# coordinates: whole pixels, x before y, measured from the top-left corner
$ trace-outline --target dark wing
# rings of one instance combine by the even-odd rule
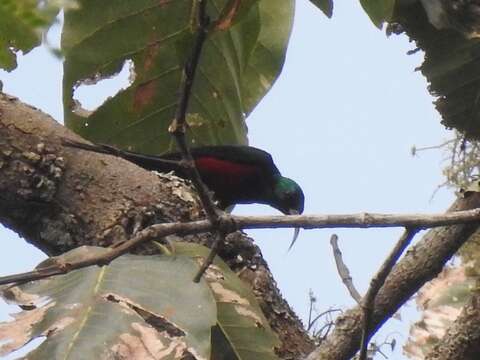
[[[224,160],[240,164],[253,165],[263,170],[270,175],[281,174],[275,165],[271,156],[268,152],[262,150],[254,147],[239,145],[219,145],[217,146],[204,146],[195,148],[191,148],[191,153],[194,158],[205,157],[213,157],[220,160]],[[177,160],[182,156],[177,152],[173,153],[169,153],[160,155],[162,159]]]
[[[257,148],[239,145],[221,145],[217,146],[204,146],[191,149],[192,156],[196,159],[203,157],[212,157],[218,159],[240,164],[252,165],[259,169],[267,176],[271,176],[280,173],[274,163],[270,154]],[[175,171],[182,173],[182,168],[175,162],[181,159],[181,154],[177,152],[162,154],[157,156],[153,155],[147,155],[139,153],[122,150],[109,145],[83,143],[68,139],[63,139],[62,143],[66,146],[78,148],[90,151],[114,155],[130,161],[148,170],[154,170],[162,172]]]

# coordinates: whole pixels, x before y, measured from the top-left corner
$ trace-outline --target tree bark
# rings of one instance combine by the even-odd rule
[[[57,255],[81,245],[94,245],[107,246],[130,238],[137,230],[154,223],[195,220],[203,216],[195,194],[183,180],[170,175],[156,175],[119,158],[65,148],[60,145],[60,137],[80,139],[68,130],[40,111],[21,103],[18,99],[0,93],[0,221],[49,255]],[[431,229],[418,244],[411,249],[393,270],[376,298],[373,320],[374,332],[427,281],[436,276],[443,266],[478,227],[477,222]],[[299,359],[312,350],[313,343],[304,330],[301,323],[280,295],[275,282],[258,248],[239,231],[228,236],[226,245],[220,255],[252,288],[269,322],[283,342],[277,354],[284,359]],[[337,319],[335,331],[307,358],[312,359],[349,359],[358,349],[361,333],[362,310],[357,307],[348,311]],[[480,193],[471,193],[455,202],[450,211],[473,209],[480,206]],[[209,234],[187,236],[182,239],[209,245],[211,239]],[[153,247],[146,246],[136,250],[137,253],[149,254],[155,251]],[[468,341],[462,341],[457,345],[467,347]]]
[[[372,317],[373,328],[369,334],[373,334],[424,284],[438,275],[446,263],[478,228],[478,223],[470,223],[434,228],[426,233],[420,242],[410,248],[402,259],[393,269],[377,296],[375,302],[375,310]],[[348,360],[359,350],[362,328],[362,309],[357,305],[338,317],[335,323],[335,329],[327,339],[313,352],[308,356],[308,360],[320,359],[325,360]],[[466,210],[480,207],[480,193],[469,193],[463,198],[458,198],[448,211]]]
[[[22,103],[16,98],[0,93],[0,222],[19,234],[27,241],[51,256],[57,255],[82,245],[108,246],[128,239],[138,230],[155,223],[196,220],[204,216],[197,196],[184,180],[171,175],[149,172],[127,161],[111,156],[61,147],[60,139],[64,137],[79,140],[80,138],[39,110]],[[252,288],[262,308],[274,331],[279,335],[282,345],[276,352],[282,359],[298,359],[313,350],[313,344],[298,318],[283,299],[258,247],[242,233],[237,232],[229,235],[220,255]],[[211,241],[210,234],[187,236],[181,239],[209,245]],[[144,254],[150,254],[156,251],[155,247],[146,245],[134,252]]]

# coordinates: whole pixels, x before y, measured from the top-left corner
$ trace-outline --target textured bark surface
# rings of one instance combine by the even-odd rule
[[[23,236],[28,241],[50,255],[57,255],[80,245],[93,245],[106,246],[129,238],[136,226],[145,226],[151,223],[178,220],[191,220],[199,217],[201,211],[195,196],[181,180],[170,177],[159,177],[128,162],[114,157],[73,150],[60,146],[60,138],[74,136],[65,128],[42,113],[13,99],[3,95],[0,99],[0,216],[2,223]]]
[[[430,354],[429,353],[425,360],[478,360],[480,357],[480,294],[477,290],[472,296],[468,304],[465,305],[460,315],[450,327],[444,337],[438,343]]]
[[[435,228],[427,232],[420,242],[410,248],[402,259],[393,269],[376,298],[373,319],[374,330],[370,333],[373,334],[389,318],[425,283],[438,275],[447,261],[453,256],[462,245],[478,228],[478,223],[466,224]],[[336,326],[332,334],[307,358],[311,360],[315,359],[328,360],[346,360],[351,358],[359,349],[362,327],[362,310],[358,306],[341,315],[336,321]],[[480,193],[472,193],[464,198],[458,199],[448,211],[466,210],[480,207]]]
[[[81,245],[107,246],[128,239],[135,231],[154,223],[195,220],[203,216],[195,194],[182,179],[168,175],[157,175],[119,158],[61,147],[60,137],[80,139],[48,116],[36,109],[21,103],[18,99],[0,93],[0,222],[49,255],[57,255]],[[305,332],[301,323],[280,294],[259,249],[243,233],[238,232],[229,235],[221,256],[251,286],[272,326],[282,340],[282,347],[277,351],[283,359],[298,359],[312,350],[313,343]],[[210,234],[200,234],[181,239],[209,245]],[[156,248],[145,246],[135,252],[145,254],[152,253]]]

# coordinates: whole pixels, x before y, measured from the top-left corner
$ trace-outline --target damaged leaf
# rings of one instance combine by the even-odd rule
[[[423,317],[411,327],[408,341],[403,348],[404,352],[409,359],[418,360],[423,360],[436,344],[441,341],[446,332],[452,323],[458,316],[461,312],[462,307],[467,303],[472,291],[475,287],[475,280],[467,276],[466,269],[466,265],[462,265],[455,267],[447,267],[433,280],[426,284],[420,289],[416,298],[416,303]]]
[[[211,328],[216,322],[215,302],[205,281],[195,284],[191,281],[198,268],[195,262],[185,256],[146,256],[124,255],[107,266],[93,266],[71,272],[65,275],[53,277],[5,289],[1,292],[11,301],[21,305],[28,303],[27,309],[16,315],[13,321],[0,324],[0,355],[6,355],[38,337],[46,337],[45,341],[36,349],[28,354],[28,359],[177,359],[210,359]],[[64,257],[57,257],[56,261],[69,262],[68,257],[81,258],[87,254],[98,254],[107,250],[101,248],[83,247],[71,251]]]
[[[479,104],[480,84],[480,69],[479,65],[480,43],[480,38],[470,38],[460,31],[453,29],[437,29],[431,22],[427,13],[419,1],[406,6],[399,6],[395,13],[394,21],[401,25],[401,29],[415,42],[417,47],[425,52],[424,60],[419,69],[429,82],[428,89],[431,95],[436,99],[434,103],[436,108],[442,116],[442,123],[448,128],[454,128],[461,132],[468,139],[480,140],[480,108]],[[468,25],[468,17],[465,17],[463,25]],[[478,16],[476,15],[472,18],[478,23]]]
[[[64,71],[64,113],[67,126],[88,139],[146,153],[161,153],[175,148],[167,129],[174,116],[178,100],[178,92],[184,65],[191,50],[191,44],[196,29],[194,0],[168,1],[145,0],[127,2],[118,0],[108,1],[79,0],[81,9],[66,11],[62,40],[62,48],[65,54]],[[217,19],[224,8],[232,10],[221,17],[222,31],[212,31],[206,41],[198,69],[188,111],[203,121],[189,132],[189,141],[194,145],[219,144],[245,144],[247,131],[245,118],[270,88],[281,71],[289,38],[293,16],[294,0],[250,0],[239,3],[238,7],[230,0],[209,1],[207,11],[211,19]],[[131,78],[129,86],[103,102],[97,109],[90,113],[74,101],[74,89],[80,85],[114,76],[119,72],[126,61],[132,61]]]
[[[213,359],[234,359],[245,360],[249,359],[268,360],[278,359],[274,351],[275,347],[279,346],[279,340],[270,327],[253,293],[224,262],[217,257],[213,265],[209,267],[204,276],[209,285],[217,304],[217,325],[212,331]],[[199,245],[180,243],[176,243],[175,247],[178,254],[187,255],[197,259],[200,264],[208,254],[209,250]],[[227,358],[224,354],[230,354]]]

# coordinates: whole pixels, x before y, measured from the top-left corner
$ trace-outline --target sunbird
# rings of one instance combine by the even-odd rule
[[[285,214],[302,214],[304,209],[304,194],[300,186],[293,180],[281,175],[270,154],[255,147],[239,145],[221,145],[217,146],[203,146],[191,148],[191,153],[202,180],[209,189],[213,192],[220,208],[225,209],[231,205],[257,203],[269,205]],[[119,149],[109,145],[101,144],[90,144],[63,138],[63,145],[84,150],[112,155],[122,158],[150,171],[165,172],[173,171],[177,176],[188,179],[185,169],[180,163],[182,156],[180,152],[172,152],[156,156],[143,154]],[[296,227],[290,249],[298,237],[299,229]]]

